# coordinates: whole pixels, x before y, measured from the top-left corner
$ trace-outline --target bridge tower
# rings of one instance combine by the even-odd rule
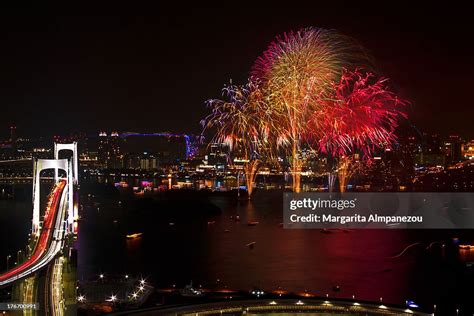
[[[54,143],[54,158],[59,160],[59,153],[64,150],[72,151],[72,177],[74,186],[79,184],[78,162],[79,164],[78,155],[78,146],[76,141],[71,143]],[[77,227],[73,224],[78,218],[78,203],[77,196],[73,197],[73,193],[70,192],[70,211],[68,215],[68,225],[71,232],[76,233]],[[58,175],[58,171],[56,168],[55,173],[55,179],[57,182]]]
[[[54,143],[54,157],[55,159],[59,159],[59,152],[63,150],[68,150],[72,151],[73,174],[73,178],[74,184],[78,184],[79,175],[78,174],[78,155],[77,142],[73,142],[73,143],[64,144],[60,143]],[[55,173],[55,177],[57,180],[58,175],[58,171],[56,168]]]
[[[55,182],[57,183],[59,180],[57,173],[59,169],[66,171],[67,182],[68,204],[68,230],[72,229],[72,225],[74,220],[73,213],[73,163],[67,159],[33,159],[33,209],[32,230],[32,234],[36,235],[39,233],[40,223],[40,179],[40,175],[41,171],[49,169],[55,169]]]

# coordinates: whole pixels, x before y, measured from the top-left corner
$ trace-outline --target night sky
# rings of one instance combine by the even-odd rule
[[[51,7],[2,8],[0,15],[0,136],[7,136],[7,126],[16,124],[20,135],[50,135],[78,131],[95,132],[100,129],[126,131],[169,131],[195,133],[200,131],[199,120],[206,112],[204,100],[219,97],[222,86],[232,78],[235,84],[246,81],[252,63],[277,34],[307,26],[334,28],[359,40],[374,57],[380,72],[389,77],[397,92],[411,101],[411,121],[421,130],[444,134],[455,133],[474,138],[473,117],[474,51],[471,9],[452,3],[453,7],[435,7],[433,1],[419,7],[381,1],[376,4],[358,5],[354,1],[323,6],[317,0],[310,5],[287,0],[285,7],[272,1],[259,8],[237,1],[229,1],[217,8],[190,7],[184,2],[179,2],[177,7],[116,7],[97,10],[109,15],[92,14],[92,8],[65,8],[61,13]]]

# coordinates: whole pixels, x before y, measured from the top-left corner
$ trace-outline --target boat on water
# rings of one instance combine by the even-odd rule
[[[256,243],[255,241],[248,243],[246,246],[251,249],[253,249]]]
[[[255,226],[259,224],[259,222],[257,221],[250,221],[246,224],[249,226]]]
[[[126,236],[127,239],[135,239],[141,237],[143,233],[139,232],[141,233],[135,233],[127,235]]]
[[[252,295],[253,295],[257,297],[261,297],[259,296],[265,295],[265,293],[262,289],[258,288],[253,288],[253,290],[249,293]]]
[[[192,281],[191,281],[189,285],[186,285],[183,289],[179,290],[179,292],[182,296],[187,297],[199,297],[203,295],[203,291],[201,289],[197,289],[193,288]]]

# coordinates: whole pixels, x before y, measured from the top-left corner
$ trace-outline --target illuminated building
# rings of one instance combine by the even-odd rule
[[[434,134],[430,135],[424,134],[423,137],[423,151],[427,153],[440,153],[442,148],[441,143],[441,139],[439,135],[438,134]]]
[[[416,165],[421,166],[445,166],[446,162],[446,154],[443,149],[443,145],[440,136],[436,134],[429,135],[424,133],[422,138],[421,145],[421,150],[415,154],[415,161]]]
[[[103,168],[107,167],[107,161],[109,156],[108,145],[108,136],[106,132],[101,132],[99,133],[98,144],[98,158],[99,166]]]
[[[462,155],[464,159],[474,159],[474,140],[472,140],[462,145]]]
[[[452,163],[456,163],[462,160],[462,142],[461,138],[457,135],[451,135],[447,141],[443,142],[443,150],[446,156],[447,162]]]
[[[16,130],[16,126],[11,126],[10,129],[10,139],[11,147],[14,153],[15,152],[17,151],[17,139]]]
[[[445,166],[446,162],[446,155],[443,153],[438,153],[422,152],[417,155],[417,159],[416,159],[418,164],[424,166]]]
[[[185,134],[157,133],[134,133],[129,132],[120,134],[120,137],[123,141],[122,148],[124,153],[144,153],[142,152],[152,153],[156,156],[160,157],[160,162],[167,164],[174,164],[190,158],[195,154],[197,147],[193,137]]]
[[[98,162],[98,159],[97,152],[88,152],[87,154],[85,153],[81,153],[79,157],[79,161],[81,166],[87,168],[99,168],[100,166]]]
[[[159,159],[156,155],[146,152],[141,153],[130,153],[125,156],[124,160],[125,168],[131,169],[142,170],[155,170],[159,168]]]
[[[112,132],[109,137],[106,132],[100,132],[98,140],[98,161],[99,165],[103,168],[115,169],[123,167],[123,158],[121,152],[121,139],[117,132]]]
[[[122,168],[123,166],[123,161],[121,153],[121,138],[120,138],[118,133],[116,132],[112,132],[109,139],[109,148],[110,154],[108,162],[108,168]]]
[[[214,166],[216,170],[222,171],[226,168],[228,160],[228,155],[227,146],[224,144],[212,143],[214,144],[210,144],[209,149],[209,153],[206,157],[207,165],[209,165]]]

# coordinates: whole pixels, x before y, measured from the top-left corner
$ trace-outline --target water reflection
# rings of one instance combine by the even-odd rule
[[[128,204],[122,208],[102,205],[100,214],[90,208],[85,210],[87,218],[82,225],[79,271],[82,276],[92,276],[100,270],[112,273],[137,273],[149,277],[158,286],[166,287],[175,284],[183,286],[191,281],[206,287],[227,287],[233,289],[249,289],[257,287],[269,290],[308,291],[321,295],[327,294],[333,297],[357,297],[361,299],[376,300],[383,296],[384,302],[402,304],[407,298],[428,299],[434,297],[436,291],[445,291],[437,280],[440,270],[438,249],[425,249],[431,242],[451,237],[452,231],[380,230],[337,230],[326,232],[315,229],[283,229],[280,224],[282,220],[282,191],[258,191],[252,201],[238,200],[235,195],[216,193],[209,196],[210,201],[222,209],[222,215],[200,220],[178,221],[173,226],[166,222],[156,222],[136,210]],[[133,232],[143,232],[143,236],[135,240],[128,240],[124,237],[131,232],[131,220],[137,220],[139,227],[133,226]],[[415,247],[399,258],[392,258],[408,245],[417,242],[423,243],[424,247]],[[113,218],[118,219],[117,225],[110,224]],[[146,214],[163,211],[155,209]],[[259,222],[252,226],[248,222]]]

